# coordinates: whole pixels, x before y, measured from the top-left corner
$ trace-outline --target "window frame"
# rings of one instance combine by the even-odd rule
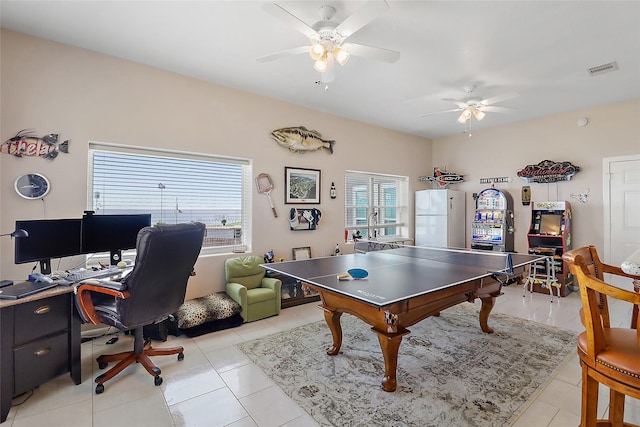
[[[89,141],[87,168],[88,173],[87,182],[87,205],[89,210],[93,208],[94,199],[93,188],[94,176],[93,157],[96,152],[109,152],[130,155],[160,158],[166,158],[204,162],[236,164],[242,166],[240,221],[241,234],[239,241],[236,237],[238,233],[234,230],[233,244],[227,244],[208,246],[203,245],[200,255],[208,255],[227,254],[235,252],[251,252],[251,223],[251,211],[252,207],[251,200],[251,188],[252,160],[247,158],[224,156],[175,150],[126,145],[122,144]],[[217,224],[207,224],[207,229],[217,227]],[[93,255],[94,259],[102,260],[102,255]],[[128,251],[124,253],[131,255],[135,251]]]
[[[403,176],[359,171],[347,170],[345,174],[345,228],[348,232],[348,240],[353,241],[353,232],[365,229],[366,233],[361,236],[366,239],[371,239],[375,236],[369,236],[369,229],[372,228],[378,231],[376,238],[408,238],[409,226],[409,194],[408,176]],[[380,188],[383,180],[394,181],[396,191],[395,198],[397,202],[393,205],[388,205],[381,199],[387,192]],[[366,205],[358,204],[355,193],[355,181],[359,179],[366,179],[366,201]],[[377,225],[369,227],[372,211],[383,217],[382,221],[378,221]],[[386,215],[384,211],[395,211],[395,222],[382,222],[391,217]],[[359,218],[364,223],[358,224],[357,209],[365,209],[365,216]],[[395,234],[386,234],[386,230],[395,229]],[[351,215],[350,210],[354,211]]]

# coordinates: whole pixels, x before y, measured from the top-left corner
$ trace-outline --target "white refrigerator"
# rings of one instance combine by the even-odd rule
[[[415,224],[415,246],[424,246],[466,248],[465,229],[466,231],[465,218],[466,214],[465,207],[465,192],[445,189],[415,191],[415,209],[416,213]]]

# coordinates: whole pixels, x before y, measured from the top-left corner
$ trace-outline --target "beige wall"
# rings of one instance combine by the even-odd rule
[[[60,133],[60,138],[71,140],[70,154],[61,154],[53,161],[29,157],[17,158],[4,154],[0,156],[0,231],[12,231],[16,219],[80,217],[87,206],[87,146],[89,141],[96,141],[244,157],[253,160],[253,177],[262,172],[270,173],[275,181],[273,199],[280,217],[273,218],[266,197],[253,191],[252,211],[253,253],[259,255],[272,248],[278,256],[290,257],[292,247],[311,246],[314,256],[328,255],[338,242],[344,243],[344,212],[343,193],[344,171],[349,169],[409,176],[410,192],[427,187],[417,179],[431,170],[431,141],[257,96],[106,56],[3,30],[1,34],[1,137],[3,142],[23,128],[35,129],[39,134]],[[318,231],[294,232],[289,230],[287,216],[290,206],[284,205],[283,182],[285,166],[322,169],[321,220]],[[320,152],[303,154],[292,153],[273,142],[267,134],[275,128],[300,125],[317,130],[326,138],[336,140],[335,153]],[[223,261],[229,256],[203,256],[196,265],[197,275],[190,282],[188,298],[224,289]],[[44,202],[22,200],[12,189],[15,178],[27,172],[41,172],[51,180],[52,188]],[[12,242],[6,237],[0,240],[1,278],[23,279],[30,271],[32,264],[14,265]],[[329,187],[331,180],[338,186],[338,199],[329,199]]]
[[[526,236],[531,218],[530,206],[523,206],[521,202],[521,189],[523,185],[531,186],[531,196],[533,201],[567,200],[571,203],[573,214],[573,247],[589,244],[595,244],[600,253],[604,254],[603,241],[603,158],[608,157],[640,154],[639,121],[640,115],[640,99],[628,101],[544,118],[477,132],[472,131],[472,138],[462,134],[433,141],[433,161],[436,166],[447,165],[448,169],[464,175],[465,182],[454,187],[467,193],[467,218],[471,218],[475,205],[471,195],[491,186],[479,183],[481,178],[510,176],[511,183],[496,184],[496,188],[507,191],[514,198],[515,232],[515,251],[522,252],[527,250]],[[580,167],[580,171],[569,181],[545,184],[527,183],[515,174],[518,169],[547,159],[555,161],[568,161]],[[589,191],[588,203],[581,203],[570,195]],[[582,117],[588,118],[589,122],[586,127],[577,127],[577,120]]]
[[[418,181],[418,176],[431,174],[433,164],[464,175],[466,181],[451,188],[467,192],[467,216],[470,220],[475,203],[470,195],[487,187],[479,182],[480,177],[511,176],[511,183],[496,185],[514,196],[517,252],[527,251],[526,237],[531,211],[520,203],[520,189],[526,183],[515,175],[518,168],[547,159],[572,162],[582,168],[571,181],[551,184],[531,184],[533,200],[570,200],[574,211],[574,246],[592,243],[601,248],[603,244],[602,158],[640,153],[638,134],[639,99],[472,133],[472,139],[463,134],[431,141],[245,93],[102,55],[3,30],[1,34],[0,135],[3,142],[21,129],[32,128],[41,134],[57,132],[61,138],[71,140],[71,152],[52,161],[0,155],[0,231],[12,232],[15,219],[79,217],[86,208],[87,190],[87,141],[98,141],[245,157],[253,160],[253,176],[263,171],[275,177],[274,201],[281,217],[273,218],[265,197],[253,192],[252,210],[253,252],[259,255],[272,248],[278,256],[289,256],[291,247],[311,246],[314,256],[327,255],[344,236],[342,186],[345,170],[350,169],[410,176],[410,192],[431,187]],[[289,206],[284,205],[282,191],[284,166],[322,169],[322,219],[316,232],[290,232],[286,217]],[[275,128],[300,125],[319,130],[325,138],[337,140],[334,156],[324,152],[301,155],[289,152],[269,139],[268,133]],[[230,256],[203,256],[196,265],[198,274],[190,283],[188,298],[223,289],[223,260]],[[23,200],[11,189],[17,176],[29,172],[41,172],[50,178],[53,187],[45,202]],[[22,279],[28,274],[32,264],[14,266],[12,242],[6,237],[0,240],[0,277]],[[338,198],[332,201],[327,194],[331,180],[338,185]],[[569,195],[589,191],[589,203],[582,204]],[[587,127],[577,127],[576,120],[585,116],[591,121]],[[410,235],[413,231],[413,221],[410,217]],[[467,225],[467,242],[471,236]]]

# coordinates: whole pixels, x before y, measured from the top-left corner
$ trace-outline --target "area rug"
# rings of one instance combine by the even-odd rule
[[[347,314],[342,315],[343,339],[341,354],[329,357],[324,350],[332,344],[330,332],[324,320],[237,345],[259,368],[322,426],[501,426],[509,426],[528,405],[528,401],[552,379],[558,366],[576,352],[577,333],[500,314],[491,314],[489,324],[496,331],[492,334],[483,333],[479,326],[477,308],[469,303],[444,310],[439,317],[430,317],[410,328],[411,334],[405,336],[400,347],[397,374],[397,390],[391,393],[383,391],[380,384],[384,373],[384,363],[377,337],[363,321]]]

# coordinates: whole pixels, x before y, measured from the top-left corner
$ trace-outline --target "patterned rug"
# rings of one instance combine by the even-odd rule
[[[340,355],[328,356],[325,351],[332,341],[330,332],[324,321],[314,323],[237,345],[269,377],[322,426],[483,426],[509,426],[528,405],[528,401],[554,376],[556,368],[576,351],[577,333],[498,314],[491,314],[489,324],[496,332],[486,335],[479,329],[478,309],[470,304],[463,304],[443,311],[440,317],[431,317],[411,327],[411,334],[405,336],[400,346],[397,375],[397,391],[390,393],[383,391],[380,384],[384,371],[384,363],[377,337],[364,322],[348,314],[342,315],[343,341]]]

